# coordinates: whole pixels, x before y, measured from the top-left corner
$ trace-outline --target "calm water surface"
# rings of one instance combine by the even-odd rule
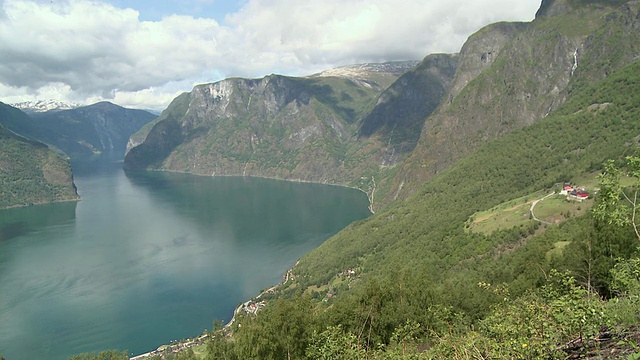
[[[66,359],[72,354],[116,348],[138,354],[155,348],[172,340],[195,336],[212,327],[213,319],[229,321],[236,305],[256,295],[259,291],[280,281],[282,275],[297,259],[352,222],[368,216],[366,196],[356,190],[312,184],[303,184],[244,178],[214,178],[162,173],[126,173],[121,170],[121,163],[100,162],[74,166],[75,180],[83,200],[77,203],[63,203],[0,211],[0,353],[8,359]]]

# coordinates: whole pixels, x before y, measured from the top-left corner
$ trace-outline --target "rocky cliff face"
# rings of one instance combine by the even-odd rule
[[[480,30],[476,33],[469,37],[461,49],[459,65],[454,74],[455,77],[450,90],[447,96],[447,101],[442,105],[446,107],[450,106],[452,102],[469,83],[487,69],[491,67],[506,44],[513,40],[517,33],[524,29],[528,25],[525,23],[515,23],[503,22],[490,25]]]
[[[393,165],[413,150],[418,140],[420,132],[427,117],[433,112],[449,89],[458,64],[458,54],[435,54],[428,56],[415,68],[405,73],[379,96],[376,102],[376,106],[365,116],[358,132],[359,136],[368,138],[377,137],[390,148],[391,154],[382,162],[388,165]]]
[[[560,106],[573,89],[601,79],[639,57],[638,1],[572,0],[545,0],[533,23],[498,23],[485,27],[469,38],[458,55],[431,55],[390,86],[389,66],[348,66],[305,78],[292,78],[274,75],[258,80],[234,79],[197,87],[176,101],[150,130],[145,141],[128,154],[124,165],[130,168],[160,169],[210,175],[247,175],[332,183],[355,186],[367,192],[374,203],[387,204],[410,195],[426,180],[485,142],[536,122]]]
[[[334,182],[339,175],[336,171],[345,152],[344,148],[352,136],[357,122],[359,106],[364,106],[377,90],[369,84],[364,86],[349,79],[333,77],[311,78],[293,78],[273,75],[260,79],[228,79],[212,84],[198,86],[178,103],[172,105],[172,109],[152,128],[143,144],[130,150],[125,160],[125,166],[129,168],[150,168],[210,175],[226,175],[259,176],[325,182]]]
[[[414,71],[406,75],[383,95],[378,96],[418,62],[368,64],[338,68],[308,77],[296,78],[273,75],[260,79],[228,79],[217,83],[198,86],[193,91],[178,98],[161,116],[140,145],[131,149],[125,158],[125,167],[132,169],[159,169],[209,175],[232,175],[268,177],[349,185],[369,190],[370,182],[369,174],[377,173],[384,164],[384,151],[380,152],[380,143],[389,144],[388,134],[417,134],[423,120],[446,91],[452,78],[456,57],[452,55],[436,55],[428,58]],[[407,116],[395,117],[389,105],[399,100],[421,111]],[[393,144],[406,154],[413,145],[406,145],[392,136]],[[402,90],[422,81],[429,83],[418,92]],[[397,113],[408,113],[396,106]],[[375,116],[365,118],[371,111]]]
[[[460,54],[460,62],[450,91],[445,100],[426,122],[415,150],[394,179],[384,201],[388,203],[411,194],[428,178],[446,168],[456,160],[471,152],[482,143],[538,121],[562,104],[573,87],[603,78],[609,73],[637,58],[640,53],[640,41],[638,29],[638,1],[631,1],[622,6],[616,1],[558,1],[544,1],[537,19],[528,24],[499,23],[488,26],[469,38]]]
[[[542,0],[541,6],[536,14],[536,18],[562,15],[571,12],[580,11],[584,10],[584,5],[591,5],[601,9],[605,7],[619,6],[624,4],[628,0]]]

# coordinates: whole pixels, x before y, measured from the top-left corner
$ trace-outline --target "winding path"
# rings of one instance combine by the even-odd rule
[[[533,220],[540,222],[544,224],[552,224],[549,222],[547,222],[540,219],[536,217],[534,213],[534,209],[538,202],[539,202],[545,199],[550,196],[555,195],[555,192],[551,192],[553,193],[548,194],[542,198],[538,199],[534,201],[533,202],[530,208],[530,214]]]

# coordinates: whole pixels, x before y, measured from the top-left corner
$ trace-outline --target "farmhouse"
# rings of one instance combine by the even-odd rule
[[[562,195],[566,195],[568,200],[572,200],[581,201],[589,197],[589,193],[584,187],[580,187],[574,186],[569,183],[564,183],[563,188],[560,193]]]

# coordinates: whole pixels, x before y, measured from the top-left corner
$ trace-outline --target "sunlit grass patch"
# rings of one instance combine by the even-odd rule
[[[593,199],[588,199],[581,202],[571,200],[567,200],[567,196],[561,195],[556,195],[539,202],[534,209],[534,213],[536,217],[545,222],[554,224],[564,221],[568,218],[574,216],[581,216],[585,214],[587,210],[593,206]]]
[[[486,234],[490,234],[496,230],[507,229],[514,227],[524,226],[532,222],[529,215],[529,210],[533,201],[545,195],[543,191],[538,192],[502,203],[489,210],[478,212],[471,216],[467,222],[467,230],[473,232],[480,232]]]

